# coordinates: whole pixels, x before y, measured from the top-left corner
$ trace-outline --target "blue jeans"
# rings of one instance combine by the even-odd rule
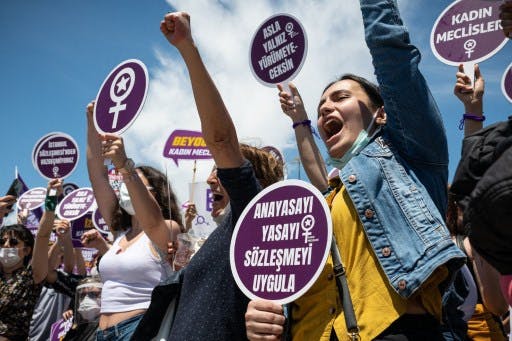
[[[137,326],[144,315],[145,314],[141,314],[136,316],[132,317],[104,330],[98,329],[96,333],[96,341],[129,341]]]

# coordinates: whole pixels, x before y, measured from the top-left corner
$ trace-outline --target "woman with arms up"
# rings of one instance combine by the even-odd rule
[[[133,161],[126,156],[123,139],[113,134],[99,136],[94,127],[93,114],[94,102],[87,106],[88,132],[87,160],[89,176],[99,209],[107,224],[117,235],[112,247],[104,254],[99,264],[99,270],[103,283],[100,320],[97,340],[128,340],[132,334],[150,303],[152,289],[172,271],[166,259],[167,243],[173,241],[181,230],[181,218],[174,194],[171,190],[165,175],[152,167],[146,166],[135,167]],[[104,159],[110,159],[113,165],[123,177],[123,182],[119,190],[119,199],[109,184],[107,168],[104,164]]]

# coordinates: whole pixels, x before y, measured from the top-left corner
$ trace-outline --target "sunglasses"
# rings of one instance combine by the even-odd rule
[[[19,240],[15,238],[2,238],[1,240],[0,238],[1,243],[0,245],[5,246],[8,241],[11,247],[17,246],[19,244]]]

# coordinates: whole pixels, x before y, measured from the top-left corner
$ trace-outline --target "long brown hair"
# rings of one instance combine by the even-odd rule
[[[281,180],[283,180],[284,176],[283,164],[279,161],[268,151],[241,143],[240,145],[240,149],[244,157],[251,162],[256,176],[263,188],[267,187],[272,184]]]
[[[147,178],[149,184],[153,189],[154,196],[161,210],[164,219],[171,219],[177,222],[181,226],[183,226],[182,219],[177,202],[176,196],[171,187],[166,176],[158,170],[150,166],[138,166],[137,169],[141,171],[143,175]],[[116,211],[113,216],[111,229],[115,230],[125,230],[129,228],[131,224],[131,216],[123,209],[122,209],[117,202]]]

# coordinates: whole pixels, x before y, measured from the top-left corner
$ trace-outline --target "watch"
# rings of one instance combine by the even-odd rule
[[[130,174],[134,173],[135,170],[135,166],[134,161],[130,158],[128,158],[125,162],[122,168],[117,169],[118,172],[122,174]]]

